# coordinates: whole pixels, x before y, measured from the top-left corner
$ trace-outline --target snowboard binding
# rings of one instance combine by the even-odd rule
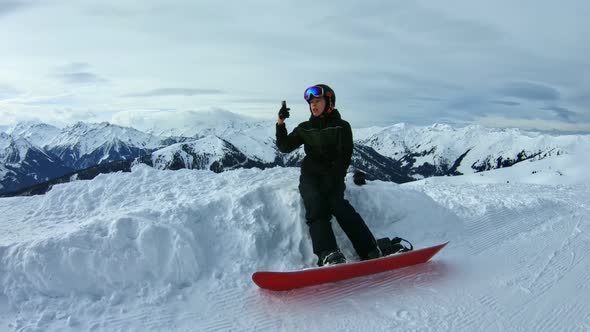
[[[384,256],[411,251],[413,250],[413,245],[408,241],[400,237],[396,237],[392,239],[386,238],[377,239],[377,243],[383,255]]]

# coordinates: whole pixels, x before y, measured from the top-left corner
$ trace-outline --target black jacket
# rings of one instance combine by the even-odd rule
[[[309,175],[335,175],[344,177],[349,166],[353,150],[353,142],[352,131],[349,123],[342,119],[338,110],[334,109],[332,112],[322,117],[315,117],[312,115],[309,120],[301,123],[288,135],[285,124],[276,126],[276,144],[279,150],[284,153],[288,153],[298,148],[303,144],[306,155],[301,166],[302,174]]]

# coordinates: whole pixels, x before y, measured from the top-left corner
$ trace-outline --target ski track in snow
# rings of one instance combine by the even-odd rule
[[[129,174],[117,174],[58,186],[46,196],[0,200],[0,214],[14,222],[2,225],[0,240],[0,331],[294,331],[590,331],[590,189],[588,185],[450,184],[435,181],[398,185],[376,181],[362,187],[349,186],[346,195],[378,236],[404,236],[418,248],[448,240],[452,241],[429,263],[361,278],[284,292],[261,291],[250,280],[251,273],[258,269],[285,270],[314,264],[297,190],[297,170],[278,168],[264,171],[240,170],[218,174],[191,171],[163,172],[141,166]],[[335,225],[343,251],[354,261],[350,245]],[[19,256],[27,259],[22,271]],[[86,265],[86,272],[75,269]],[[44,280],[49,275],[59,280]]]

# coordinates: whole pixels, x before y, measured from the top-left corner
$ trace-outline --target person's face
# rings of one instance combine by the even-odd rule
[[[310,102],[310,108],[313,115],[313,116],[318,117],[320,116],[325,108],[326,104],[326,102],[325,98],[319,98],[313,97]]]

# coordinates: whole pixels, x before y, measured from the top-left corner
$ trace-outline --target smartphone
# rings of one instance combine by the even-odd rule
[[[282,102],[282,107],[285,108],[286,108],[286,102],[284,99]]]

